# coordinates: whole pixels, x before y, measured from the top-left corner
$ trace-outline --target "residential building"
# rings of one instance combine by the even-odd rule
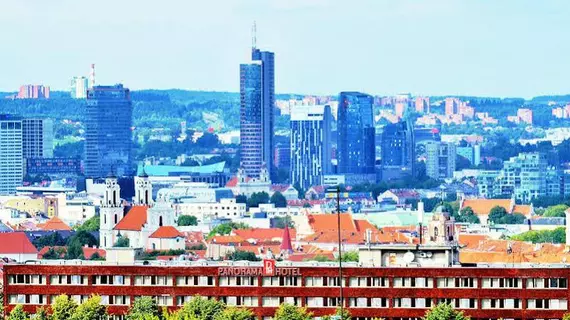
[[[533,122],[533,111],[530,109],[524,108],[522,108],[517,110],[517,116],[519,117],[520,121],[528,124],[532,124]]]
[[[87,97],[88,81],[87,77],[82,76],[80,77],[73,77],[71,81],[70,92],[71,97],[75,99],[86,99]]]
[[[337,156],[338,164],[338,173],[347,176],[347,180],[366,181],[375,182],[375,131],[373,115],[373,97],[369,95],[357,92],[341,92],[339,96],[338,121],[337,120],[338,142]]]
[[[2,232],[0,235],[0,258],[6,258],[21,263],[32,260],[37,260],[38,251],[34,245],[31,242],[24,232]]]
[[[244,195],[250,197],[254,193],[264,192],[271,195],[271,181],[269,176],[269,172],[266,166],[264,164],[260,170],[259,178],[253,178],[248,176],[244,168],[242,167],[239,168],[236,177],[232,178],[226,185],[226,187],[231,189],[234,195]]]
[[[273,163],[274,111],[275,106],[274,85],[274,53],[267,51],[261,51],[253,46],[250,63],[240,65],[240,131],[241,153],[241,164],[248,176],[254,178],[259,178],[262,164],[269,166],[269,171],[272,172]]]
[[[17,99],[48,99],[50,96],[50,88],[49,86],[37,85],[23,85],[19,88],[19,92],[16,96]]]
[[[0,194],[12,194],[16,192],[16,188],[22,185],[23,177],[23,169],[24,163],[23,159],[22,122],[22,118],[18,116],[8,115],[0,115],[0,163],[3,163],[0,167]]]
[[[405,121],[386,125],[383,129],[380,142],[381,146],[382,172],[382,180],[386,181],[391,180],[400,179],[406,176],[413,176],[415,165],[415,146],[413,124],[409,121]]]
[[[323,182],[322,175],[331,173],[331,130],[332,114],[329,106],[298,106],[291,109],[291,118],[290,122],[291,134],[291,155],[290,180],[293,185],[299,185],[303,190],[315,185],[321,185]]]
[[[430,177],[436,179],[452,178],[455,170],[456,158],[456,144],[439,142],[431,142],[426,145],[426,174]]]
[[[177,218],[183,215],[195,216],[200,222],[209,221],[216,219],[225,218],[231,219],[236,218],[243,218],[246,214],[246,203],[237,203],[235,198],[225,198],[215,202],[204,202],[182,201],[173,204]]]
[[[446,98],[445,99],[445,115],[451,115],[458,114],[459,112],[459,110],[460,100],[456,98],[450,97]]]
[[[430,98],[425,96],[420,96],[415,98],[415,108],[416,112],[421,113],[425,113],[429,114],[430,112]]]
[[[279,144],[275,146],[274,151],[274,157],[273,159],[275,168],[279,169],[286,168],[288,171],[291,165],[291,149],[290,145],[280,144]]]
[[[132,175],[134,171],[132,167],[132,113],[133,109],[129,89],[124,88],[122,84],[111,86],[97,86],[88,89],[85,125],[85,145],[84,170],[87,177],[101,178],[106,176],[111,172],[119,176]]]
[[[481,158],[480,154],[481,150],[480,145],[476,144],[477,145],[469,146],[460,146],[456,147],[456,151],[457,155],[461,156],[467,159],[472,165],[477,166],[481,163]]]
[[[53,141],[54,137],[53,126],[53,121],[50,119],[40,119],[24,118],[22,121],[22,134],[23,156],[25,159],[36,158],[53,158]]]

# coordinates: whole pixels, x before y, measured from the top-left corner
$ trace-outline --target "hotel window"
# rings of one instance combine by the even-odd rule
[[[459,301],[459,307],[457,308],[466,309],[473,309],[477,308],[477,299],[469,298],[465,298],[461,299],[455,299]]]
[[[543,309],[562,310],[566,310],[568,306],[567,300],[565,299],[531,299],[527,300],[527,308],[530,309]]]
[[[306,306],[309,307],[322,307],[324,306],[324,302],[322,297],[307,297],[306,300]]]
[[[459,308],[459,299],[445,298],[442,298],[438,299],[438,304],[439,304],[443,303],[448,304],[455,308]]]
[[[370,302],[371,306],[371,307],[380,308],[387,308],[388,306],[388,298],[371,298]]]
[[[262,285],[267,287],[276,286],[282,287],[285,286],[289,287],[294,286],[300,286],[301,282],[301,277],[296,277],[289,276],[285,277],[263,277],[262,280]]]
[[[482,287],[485,288],[522,288],[522,280],[517,278],[483,278],[482,281]]]
[[[278,297],[262,297],[262,306],[265,307],[278,307],[280,304],[280,298]]]
[[[100,275],[96,276],[92,276],[92,284],[95,285],[129,285],[130,283],[130,279],[131,278],[120,275],[114,275],[116,276],[108,275]]]
[[[551,289],[568,288],[568,280],[565,278],[528,278],[527,281],[527,288],[532,289]]]
[[[50,277],[50,284],[53,285],[80,285],[87,284],[88,280],[88,276],[72,275],[53,275],[51,276]]]
[[[482,299],[481,303],[482,305],[482,309],[519,309],[522,307],[521,300],[519,299]]]
[[[323,306],[326,307],[335,307],[340,306],[340,298],[338,297],[327,297],[323,298]]]
[[[245,296],[230,296],[226,297],[221,297],[220,300],[224,302],[226,305],[231,306],[239,306],[256,307],[258,306],[258,302],[257,297]]]
[[[280,299],[281,303],[285,303],[290,304],[296,306],[301,306],[301,298],[297,297],[284,297]]]
[[[394,307],[397,308],[430,308],[432,305],[432,300],[429,298],[395,298],[394,301]]]
[[[388,278],[374,277],[353,277],[349,278],[349,286],[352,287],[388,287],[389,282]]]
[[[477,287],[477,279],[473,278],[438,278],[437,281],[437,287],[440,288],[473,288]]]
[[[362,308],[366,307],[370,307],[368,298],[349,298],[349,306],[352,307]]]
[[[322,287],[323,285],[323,277],[306,277],[305,280],[305,287]]]
[[[8,279],[8,283],[11,284],[17,285],[18,284],[33,284],[37,285],[42,284],[46,284],[46,277],[42,275],[10,275]]]
[[[426,278],[420,277],[422,278],[407,277],[403,278],[399,277],[395,277],[397,278],[394,278],[394,287],[407,288],[433,288],[433,278]]]
[[[196,297],[194,296],[177,296],[176,299],[177,306],[181,306],[188,302],[194,298]],[[202,296],[201,296],[202,298],[207,299],[213,299],[212,297]]]
[[[214,277],[202,276],[180,276],[176,278],[176,285],[179,286],[213,286],[214,284]]]
[[[22,294],[18,294],[20,295],[9,295],[8,302],[13,305],[14,304],[24,304],[26,299],[26,296]]]
[[[135,286],[171,286],[173,281],[171,276],[136,276],[135,279]]]
[[[72,295],[71,294],[70,299],[75,301],[78,304],[80,304],[88,300],[90,296],[86,295]],[[52,303],[54,302],[57,296],[52,296],[52,300],[51,298]]]
[[[228,277],[226,276],[222,276],[224,277],[219,277],[219,285],[222,286],[257,286],[258,284],[258,279],[257,277],[245,276],[232,276]]]
[[[105,305],[130,305],[130,296],[120,295],[115,295],[117,296],[110,295],[112,296],[101,296],[102,301],[101,303]]]

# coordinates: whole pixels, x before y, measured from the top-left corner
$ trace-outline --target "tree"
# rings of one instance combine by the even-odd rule
[[[96,215],[86,220],[83,224],[79,225],[76,229],[78,231],[83,231],[90,232],[99,231],[100,227],[100,215]]]
[[[570,320],[570,313],[565,313],[563,316],[562,320]]]
[[[332,315],[328,315],[324,317],[323,316],[323,320],[331,320],[334,315],[336,319],[345,320],[351,320],[352,318],[351,313],[345,308],[342,309],[339,307],[338,306],[334,314]]]
[[[216,226],[211,230],[207,237],[208,238],[210,238],[216,235],[226,235],[230,234],[232,230],[237,229],[248,229],[251,227],[250,226],[246,224],[241,222],[237,223],[233,222],[226,222],[228,223],[223,223]]]
[[[8,318],[8,320],[27,320],[28,318],[28,314],[23,310],[23,306],[21,305],[16,305],[12,310],[9,315]]]
[[[47,252],[43,254],[42,259],[48,260],[53,259],[60,259],[61,257],[61,255],[52,247],[53,248],[49,248]]]
[[[508,214],[507,213],[506,209],[500,206],[496,206],[492,208],[489,214],[489,221],[490,221],[494,223],[500,223],[502,218],[504,217]]]
[[[46,246],[65,246],[66,242],[63,238],[60,233],[56,231],[47,235],[34,239],[33,242],[34,246],[39,250]]]
[[[290,228],[294,228],[294,224],[292,220],[287,218],[288,217],[275,217],[273,218],[272,218],[270,223],[273,228],[275,228],[284,229],[286,225]]]
[[[77,303],[72,299],[68,295],[63,294],[56,297],[51,307],[52,311],[51,320],[66,320],[71,319],[73,315],[78,307]]]
[[[461,210],[459,215],[455,217],[457,222],[461,222],[472,223],[476,224],[480,223],[480,219],[478,217],[473,211],[471,207],[466,207],[462,209]]]
[[[91,256],[89,260],[94,261],[105,261],[105,258],[101,257],[98,252],[94,252]]]
[[[427,311],[425,317],[422,319],[427,320],[469,320],[470,318],[466,316],[461,312],[454,310],[452,306],[449,304],[444,303],[440,303],[431,309]]]
[[[565,217],[565,211],[570,207],[564,204],[558,204],[560,205],[556,205],[547,207],[543,215],[545,217]]]
[[[198,147],[205,148],[210,148],[210,149],[218,147],[220,143],[218,136],[216,134],[208,133],[210,132],[205,132],[201,137],[196,140],[196,144]]]
[[[34,319],[35,320],[49,320],[50,318],[50,317],[46,308],[45,307],[41,307],[36,309],[36,313]]]
[[[322,255],[318,255],[317,253],[312,259],[310,258],[306,258],[305,261],[311,261],[324,262],[328,262],[332,261],[329,257]]]
[[[183,166],[187,166],[192,167],[201,165],[195,160],[191,159],[187,159],[180,165]]]
[[[182,308],[178,312],[179,319],[213,320],[224,311],[225,307],[224,303],[215,299],[209,299],[202,297],[198,296],[194,296],[191,300],[185,303]]]
[[[248,261],[260,261],[260,260],[255,254],[255,253],[248,251],[236,250],[236,251],[229,253],[226,255],[226,259],[234,261],[239,261],[243,260]]]
[[[254,313],[250,310],[246,308],[230,307],[226,308],[213,319],[216,320],[255,320],[256,318]]]
[[[125,318],[127,320],[140,320],[155,319],[150,317],[156,317],[156,319],[159,319],[160,315],[159,309],[154,299],[147,296],[136,298],[133,304],[129,310]]]
[[[359,260],[359,255],[358,251],[354,250],[356,251],[351,251],[343,252],[341,256],[342,256],[342,262],[358,262]],[[338,261],[338,257],[336,260]]]
[[[278,191],[277,191],[271,196],[270,201],[270,203],[275,204],[273,205],[277,208],[283,208],[287,207],[287,200],[283,195],[283,194]]]
[[[260,203],[261,204],[264,203],[268,203],[270,199],[269,195],[265,192],[257,192],[252,194],[248,200],[248,203],[247,203],[249,207],[258,207]]]
[[[239,195],[237,196],[236,197],[236,203],[242,203],[247,204],[247,196],[243,195]]]
[[[187,215],[181,215],[178,219],[178,226],[196,226],[198,223],[197,219],[195,216]]]
[[[298,307],[290,304],[285,303],[280,305],[280,307],[276,310],[273,320],[312,320],[312,313],[308,312],[306,308],[302,307]]]
[[[130,246],[130,241],[128,237],[123,236],[118,238],[113,247],[122,248],[126,248]]]
[[[529,231],[516,235],[510,237],[511,240],[531,242],[534,243],[566,243],[565,227],[559,227],[553,230],[533,230]]]
[[[84,259],[83,254],[83,248],[85,245],[90,246],[94,246],[98,245],[98,241],[91,233],[87,231],[81,230],[82,231],[77,231],[74,235],[68,238],[67,245],[67,252],[65,258],[68,259]]]
[[[523,224],[526,218],[523,214],[519,213],[515,213],[511,214],[508,214],[501,219],[500,222],[500,223],[505,224]]]
[[[100,319],[104,319],[107,315],[107,308],[101,304],[101,297],[97,295],[92,295],[90,298],[77,307],[70,320],[83,320]]]

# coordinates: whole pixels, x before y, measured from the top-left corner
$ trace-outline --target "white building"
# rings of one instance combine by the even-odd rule
[[[22,126],[22,118],[10,115],[0,115],[0,139],[1,143],[0,154],[0,163],[2,164],[0,167],[0,194],[11,194],[15,193],[17,187],[22,185],[23,175],[23,163]]]
[[[246,204],[242,203],[237,203],[235,198],[229,198],[227,199],[220,199],[220,201],[210,202],[185,202],[175,203],[174,206],[177,218],[183,215],[195,216],[200,222],[208,221],[217,218],[240,218],[246,215]]]
[[[249,198],[252,194],[257,193],[264,192],[271,195],[271,182],[269,176],[269,172],[266,166],[262,165],[259,178],[252,178],[248,177],[244,168],[239,168],[236,177],[229,181],[226,186],[232,190],[234,195],[244,195]]]
[[[264,212],[267,216],[267,218],[278,217],[283,217],[291,215],[298,215],[301,211],[302,208],[297,207],[293,207],[277,208],[271,203],[267,204],[261,204],[256,208],[250,208],[250,214],[253,216]]]

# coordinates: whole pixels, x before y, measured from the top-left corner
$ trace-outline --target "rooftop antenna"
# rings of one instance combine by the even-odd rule
[[[92,89],[95,85],[95,64],[93,63],[91,64],[90,79],[90,86]]]
[[[256,21],[254,21],[252,27],[251,31],[252,35],[252,49],[255,49],[256,47]]]

